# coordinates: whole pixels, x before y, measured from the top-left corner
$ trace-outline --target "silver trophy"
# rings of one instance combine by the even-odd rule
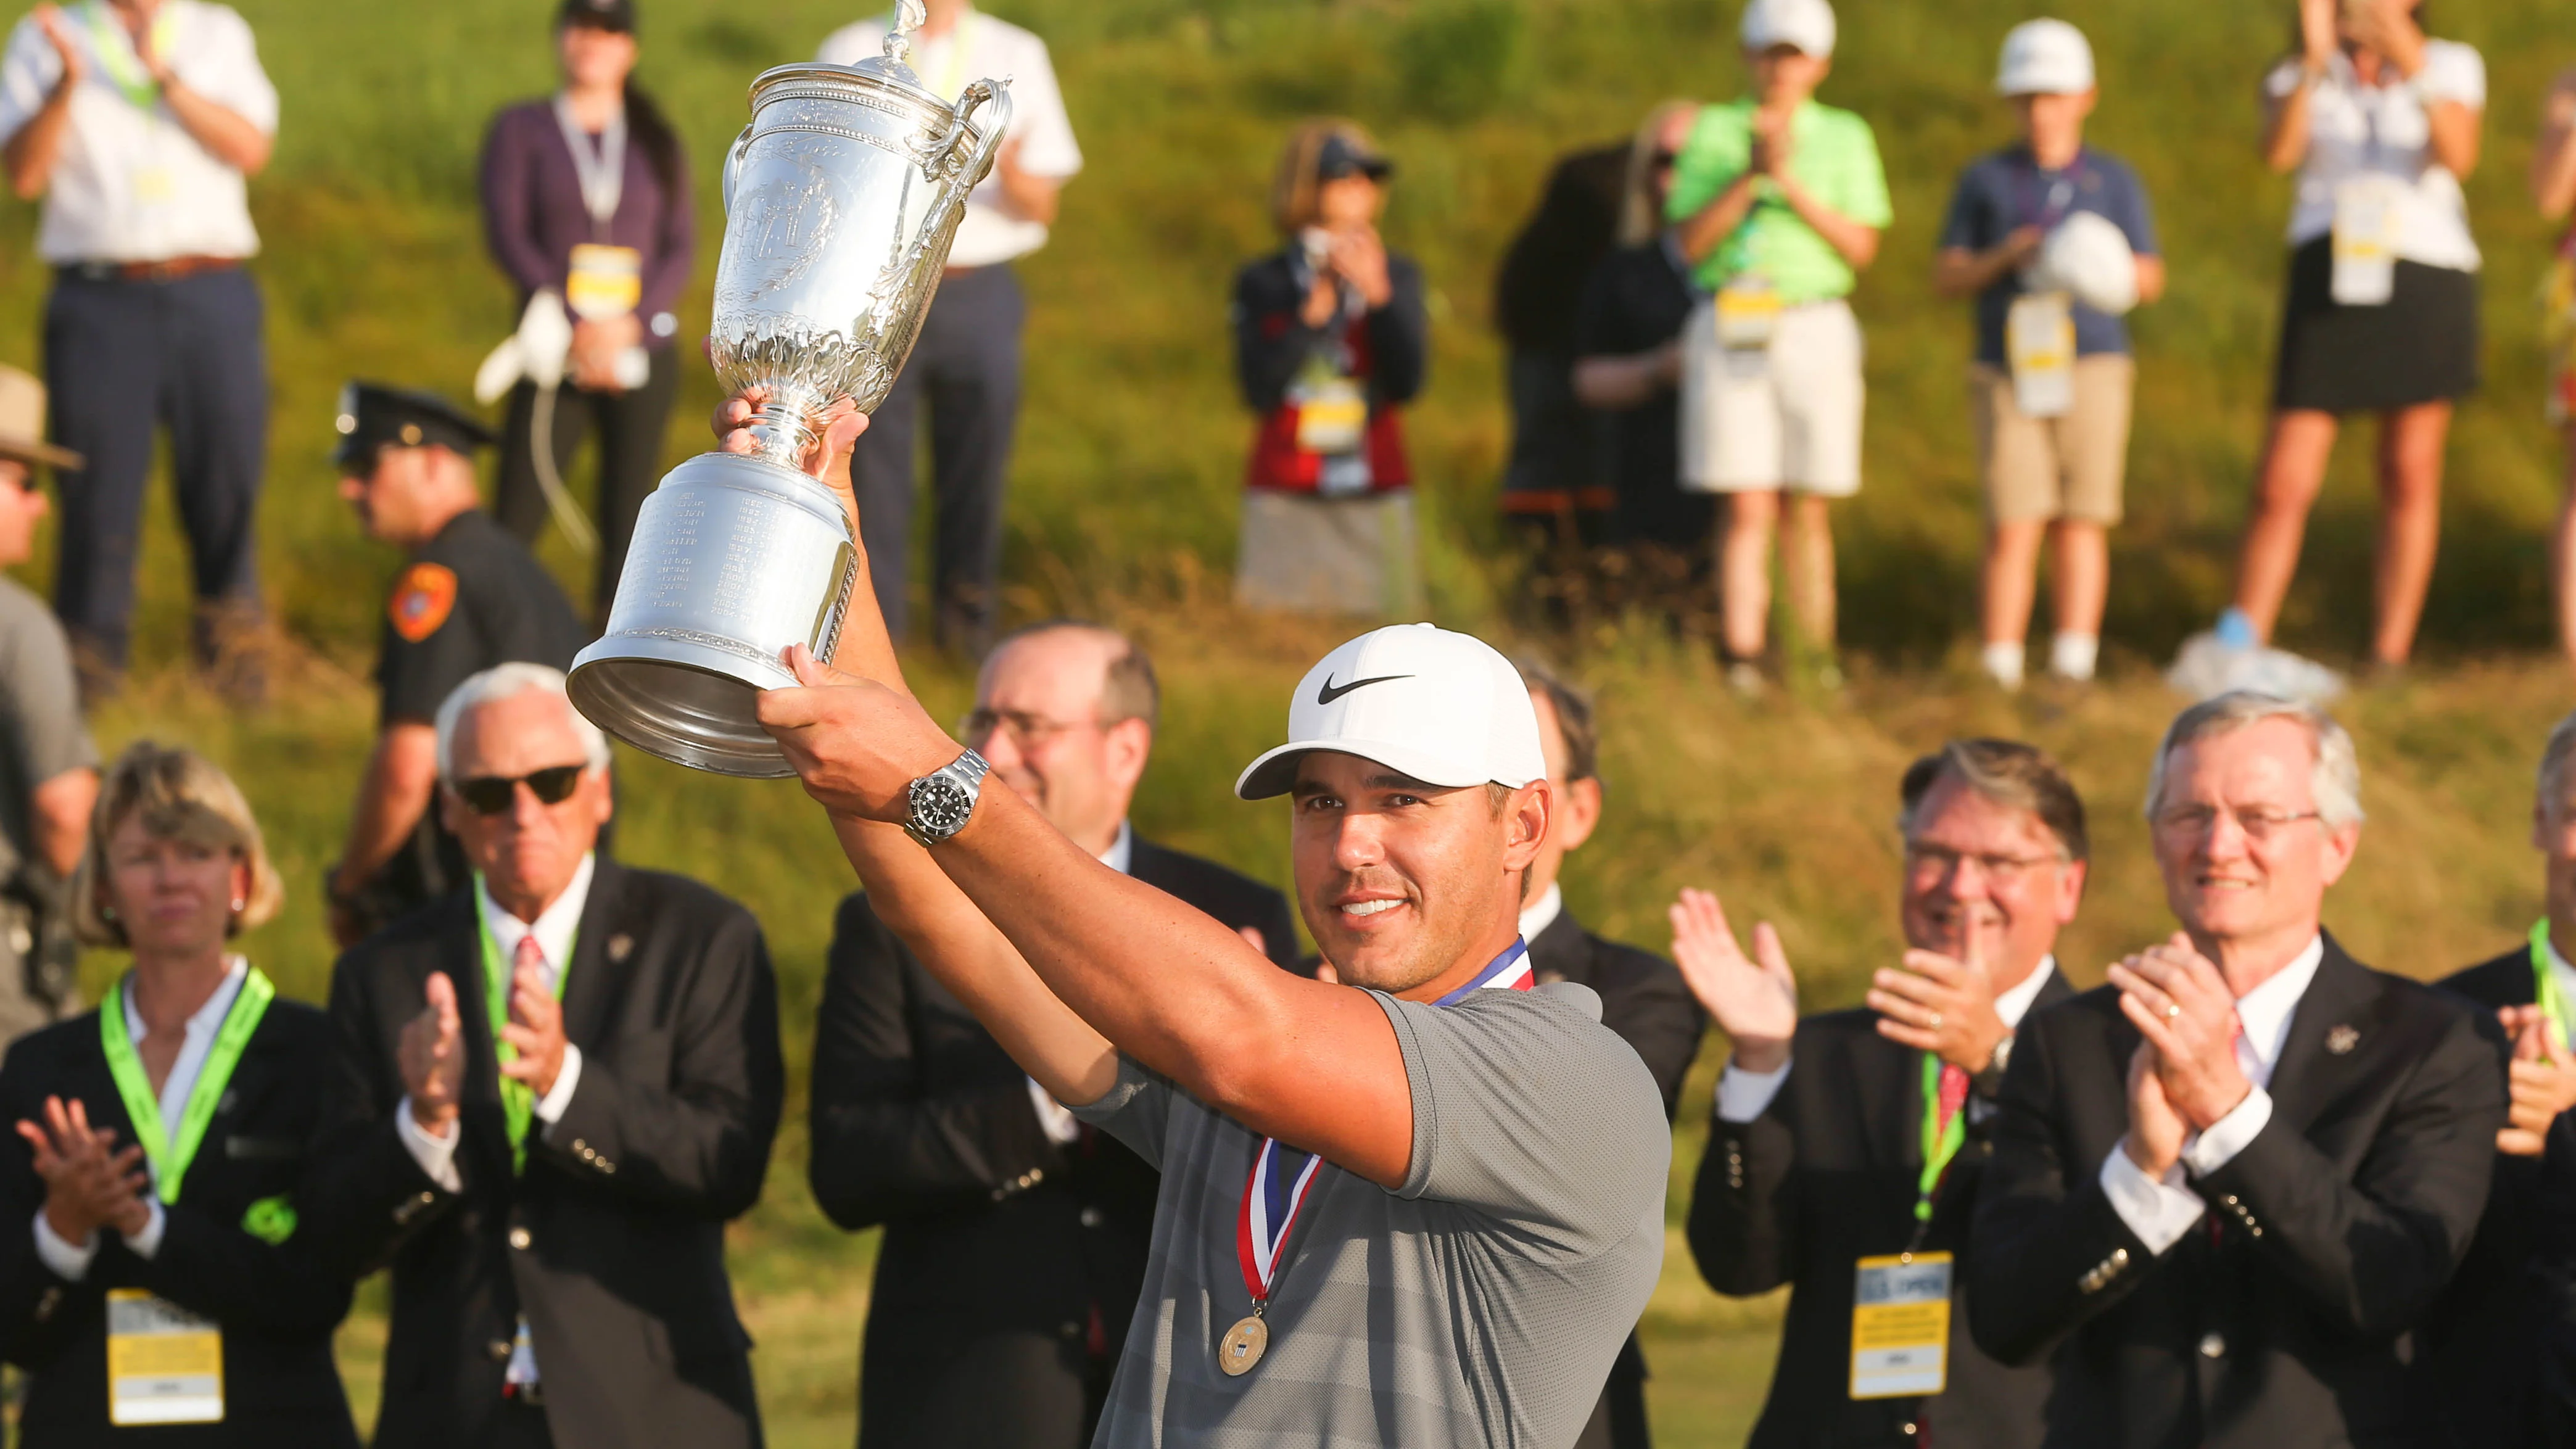
[[[642,506],[604,636],[577,655],[568,686],[575,705],[601,728],[659,757],[702,770],[751,778],[793,773],[754,715],[758,691],[795,684],[780,655],[797,642],[829,661],[855,584],[857,542],[834,495],[797,468],[826,410],[844,396],[869,413],[888,395],[939,284],[968,194],[990,171],[1011,115],[1006,81],[977,80],[951,105],[924,87],[906,62],[921,0],[902,0],[882,56],[851,67],[807,63],[768,70],[750,88],[751,121],[728,154],[721,185],[728,221],[714,292],[711,359],[728,395],[751,387],[766,390],[751,455],[704,453],[675,468]]]

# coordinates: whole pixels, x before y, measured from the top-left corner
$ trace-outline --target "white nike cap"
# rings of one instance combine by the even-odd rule
[[[1521,673],[1493,647],[1469,635],[1421,623],[1380,628],[1335,648],[1302,678],[1290,703],[1287,743],[1265,752],[1242,772],[1235,789],[1240,799],[1257,800],[1285,794],[1293,787],[1298,757],[1316,750],[1346,753],[1376,762],[1426,784],[1461,788],[1491,781],[1517,788],[1546,775],[1535,709]]]
[[[2087,40],[2077,27],[2062,20],[2042,18],[2019,24],[2008,33],[2002,49],[1996,89],[2001,96],[2081,94],[2096,87],[2094,56]]]
[[[1758,53],[1785,44],[1810,57],[1831,58],[1837,39],[1836,16],[1828,0],[1751,0],[1741,17],[1740,34],[1745,50]]]

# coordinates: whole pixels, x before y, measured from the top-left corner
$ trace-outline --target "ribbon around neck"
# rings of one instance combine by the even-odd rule
[[[274,985],[256,966],[250,967],[211,1045],[172,1135],[127,1028],[124,1003],[133,973],[99,1010],[102,1049],[136,1137],[151,1167],[156,1195],[165,1206],[177,1203],[183,1179],[205,1137],[210,1121],[250,1038],[275,995]]]

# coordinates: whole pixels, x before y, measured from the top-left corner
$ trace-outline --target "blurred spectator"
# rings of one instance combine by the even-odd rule
[[[589,433],[598,437],[596,614],[606,617],[641,502],[655,485],[665,432],[681,373],[674,308],[694,261],[694,219],[684,149],[657,105],[632,79],[638,48],[631,0],[563,0],[554,36],[564,86],[551,99],[514,105],[498,114],[487,135],[480,165],[487,245],[518,291],[522,308],[541,290],[560,300],[572,322],[572,343],[564,370],[569,392],[522,381],[511,392],[493,512],[521,541],[533,543],[546,515],[537,457],[537,433],[547,433],[549,463],[560,475]]]
[[[1538,205],[1508,250],[1496,279],[1493,315],[1508,350],[1507,383],[1514,435],[1497,505],[1516,530],[1541,549],[1604,543],[1615,504],[1607,479],[1600,471],[1596,421],[1579,402],[1571,385],[1578,308],[1587,277],[1611,247],[1618,226],[1623,178],[1631,146],[1621,142],[1579,150],[1560,158],[1550,175]]]
[[[1783,490],[1796,495],[1782,552],[1792,608],[1809,647],[1827,652],[1826,678],[1839,678],[1829,659],[1835,635],[1834,560],[1826,505],[1859,491],[1863,388],[1861,332],[1845,300],[1874,255],[1892,212],[1874,135],[1863,118],[1810,99],[1831,68],[1837,21],[1827,0],[1751,0],[1740,29],[1755,94],[1702,112],[1679,155],[1668,210],[1700,287],[1714,295],[1696,311],[1685,335],[1681,447],[1685,485],[1730,496],[1719,560],[1723,654],[1738,690],[1758,690],[1770,602],[1769,556]]]
[[[1375,226],[1392,166],[1359,127],[1339,120],[1300,125],[1282,156],[1273,185],[1272,214],[1287,243],[1281,251],[1246,265],[1236,277],[1232,313],[1241,388],[1259,420],[1246,477],[1237,594],[1249,606],[1307,612],[1395,615],[1411,612],[1419,596],[1411,476],[1396,409],[1420,392],[1427,364],[1427,321],[1420,272],[1411,260],[1388,251]]]
[[[2039,550],[2045,534],[2056,551],[2052,672],[2074,682],[2093,678],[2107,590],[2107,528],[2119,521],[2135,371],[2124,323],[2045,270],[2041,247],[2085,239],[2061,225],[2077,214],[2106,219],[2125,241],[2108,260],[2134,301],[2153,301],[2166,280],[2144,190],[2126,163],[2084,145],[2084,124],[2098,98],[2092,52],[2082,32],[2060,20],[2035,20],[2016,27],[2005,39],[1997,89],[2019,112],[2023,140],[1976,161],[1961,175],[1942,234],[1933,280],[1944,296],[1975,298],[1976,338],[1970,385],[1988,522],[1983,585],[1983,663],[2006,690],[2022,683]]]
[[[2563,230],[2548,282],[2544,328],[2552,350],[2547,415],[2566,437],[2568,479],[2551,544],[2551,574],[2560,641],[2572,664],[2576,662],[2576,226]],[[2565,221],[2576,207],[2576,69],[2556,77],[2545,103],[2542,131],[2531,164],[2530,185],[2542,216],[2553,221]]]
[[[259,63],[251,31],[234,9],[202,0],[92,0],[70,11],[43,3],[16,26],[0,59],[0,157],[20,198],[45,197],[36,250],[57,274],[42,333],[55,439],[88,460],[67,472],[54,605],[71,633],[87,698],[114,691],[128,659],[137,538],[158,423],[169,429],[176,500],[193,562],[195,656],[217,688],[241,704],[266,695],[254,518],[265,462],[268,402],[261,294],[242,264],[259,246],[246,205],[246,178],[268,164],[278,117],[277,96]]]
[[[1700,116],[1697,103],[1676,100],[1658,106],[1639,128],[1629,149],[1616,249],[1595,268],[1585,288],[1575,330],[1574,394],[1584,407],[1603,413],[1603,455],[1616,502],[1610,538],[1639,559],[1671,554],[1672,572],[1686,578],[1704,566],[1716,508],[1712,494],[1681,489],[1679,464],[1681,333],[1697,300],[1676,231],[1663,221],[1677,154]]]
[[[951,102],[975,79],[1010,79],[1011,130],[989,178],[972,193],[941,284],[906,367],[854,450],[853,475],[877,597],[889,629],[900,639],[907,626],[917,414],[925,398],[930,412],[933,484],[938,514],[933,545],[933,628],[939,644],[961,654],[980,655],[989,644],[997,613],[1005,482],[1020,402],[1025,295],[1008,262],[1042,248],[1058,212],[1061,187],[1083,164],[1045,43],[1025,29],[982,13],[964,0],[927,0],[927,22],[913,34],[912,63],[926,87]],[[818,59],[843,65],[880,54],[891,17],[879,16],[847,26],[824,41]]]
[[[86,845],[89,815],[99,788],[96,751],[80,719],[69,643],[57,619],[31,591],[0,575],[0,1047],[76,1007],[77,942],[73,939],[65,887]],[[25,564],[33,555],[35,529],[48,507],[34,468],[79,466],[79,455],[43,443],[44,389],[31,375],[0,367],[0,570]]]
[[[2466,224],[2462,181],[2477,162],[2486,83],[2482,58],[2469,45],[2427,38],[2415,20],[2418,0],[2301,0],[2297,51],[2267,75],[2263,158],[2277,171],[2299,173],[2288,235],[2292,250],[2270,430],[2242,552],[2234,608],[2219,635],[2268,641],[2297,566],[2307,514],[2323,481],[2342,414],[2367,411],[2381,416],[2373,662],[2401,666],[2410,652],[2437,549],[2442,455],[2454,402],[2478,382],[2477,247]]]

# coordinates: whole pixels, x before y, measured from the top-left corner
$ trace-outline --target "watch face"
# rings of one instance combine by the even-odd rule
[[[936,837],[944,837],[962,828],[970,814],[974,799],[973,794],[959,782],[945,776],[933,776],[921,782],[913,801],[916,826],[922,833]]]

